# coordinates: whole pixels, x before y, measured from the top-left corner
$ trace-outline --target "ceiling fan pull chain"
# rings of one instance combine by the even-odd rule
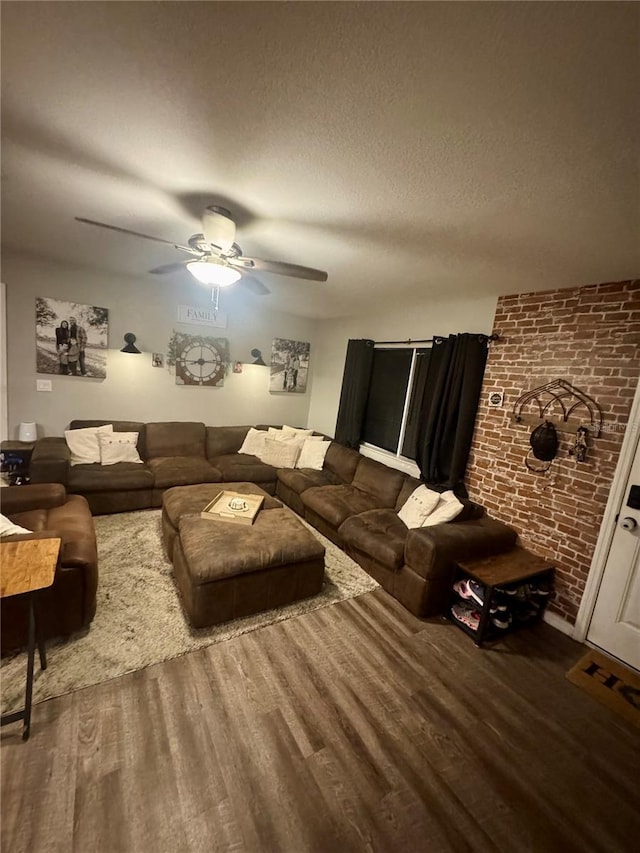
[[[217,286],[212,288],[211,295],[212,302],[214,302],[214,319],[217,320],[217,315],[219,307],[219,296],[220,288],[221,287]]]

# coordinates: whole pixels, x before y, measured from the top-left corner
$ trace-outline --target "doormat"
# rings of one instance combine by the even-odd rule
[[[594,650],[589,650],[566,675],[567,679],[584,690],[597,700],[636,726],[640,728],[640,675],[622,664]]]

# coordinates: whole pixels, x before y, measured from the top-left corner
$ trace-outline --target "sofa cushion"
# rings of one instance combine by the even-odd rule
[[[351,546],[392,570],[399,570],[404,563],[404,548],[407,535],[407,528],[397,515],[393,509],[373,509],[346,519],[340,527],[339,532],[346,547]]]
[[[336,475],[341,483],[351,483],[357,467],[360,461],[363,457],[355,450],[346,447],[334,441],[332,441],[325,457],[324,464],[324,468]]]
[[[319,471],[312,469],[279,469],[277,473],[278,479],[297,494],[300,494],[310,488],[316,486],[339,485],[338,477],[327,470]]]
[[[347,517],[380,507],[375,498],[362,490],[350,485],[344,485],[313,487],[308,489],[301,494],[301,499],[306,507],[326,521],[336,531]]]
[[[192,584],[197,586],[243,574],[253,573],[290,564],[303,563],[313,560],[323,561],[325,549],[321,543],[289,509],[281,508],[260,511],[253,524],[247,526],[203,519],[198,516],[187,515],[181,518],[178,525],[180,542]]]
[[[68,490],[74,493],[119,491],[128,490],[149,489],[153,487],[154,478],[147,465],[128,462],[121,462],[106,466],[98,464],[84,464],[75,466],[69,471]]]
[[[213,458],[209,461],[221,472],[223,481],[250,482],[258,483],[269,482],[275,482],[277,478],[275,468],[261,461],[253,455],[234,453]]]
[[[147,424],[146,433],[147,458],[188,457],[205,457],[205,447],[206,429],[204,423],[192,422],[156,422]]]
[[[138,432],[137,450],[143,460],[146,455],[146,441],[145,443],[146,428],[144,422],[136,422],[112,420],[85,420],[78,419],[70,421],[70,429],[78,429],[108,425],[112,425],[114,432]]]
[[[149,459],[147,464],[153,475],[153,487],[158,488],[165,488],[175,486],[197,484],[209,482],[220,482],[222,478],[220,471],[209,463],[206,459],[195,456],[173,456],[169,457]]]
[[[209,460],[215,457],[235,453],[239,451],[251,426],[223,426],[221,427],[206,427],[206,455]]]
[[[395,507],[397,498],[405,479],[405,475],[399,471],[367,457],[361,457],[351,484],[356,486],[374,497],[377,505],[391,508]]]

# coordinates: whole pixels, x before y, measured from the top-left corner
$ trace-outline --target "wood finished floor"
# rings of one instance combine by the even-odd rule
[[[567,681],[563,675],[583,652],[581,647],[545,624],[514,634],[493,649],[478,650],[468,637],[448,622],[416,620],[380,589],[362,596],[34,707],[31,741],[22,744],[19,724],[2,729],[2,850],[12,853],[54,851],[65,853],[212,851],[305,853],[309,851],[510,851],[632,851],[640,838],[638,734],[631,726]]]

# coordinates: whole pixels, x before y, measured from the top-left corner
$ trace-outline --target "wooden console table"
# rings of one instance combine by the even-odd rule
[[[29,595],[29,616],[27,674],[24,710],[2,715],[1,726],[19,720],[24,720],[22,739],[27,741],[30,731],[34,662],[36,640],[38,645],[41,669],[45,670],[47,666],[45,647],[39,631],[36,598],[39,591],[50,586],[53,582],[61,544],[61,538],[45,538],[4,542],[0,544],[0,598],[16,595]]]

